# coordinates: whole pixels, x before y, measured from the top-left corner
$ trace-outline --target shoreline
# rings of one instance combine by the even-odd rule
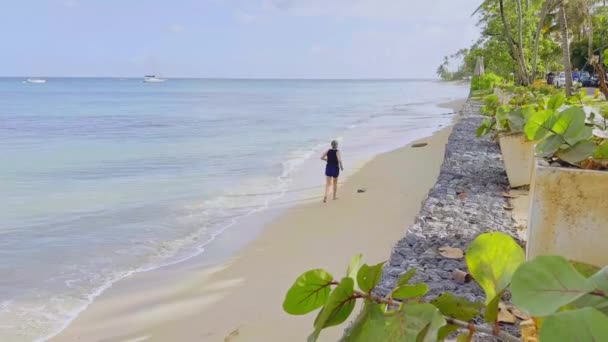
[[[392,245],[403,236],[404,229],[412,223],[422,201],[434,183],[443,159],[443,151],[451,125],[422,140],[430,145],[420,148],[413,148],[409,145],[374,157],[342,184],[338,202],[329,201],[326,207],[334,206],[338,218],[329,217],[320,203],[308,201],[283,210],[268,222],[262,231],[233,257],[222,263],[214,265],[195,260],[134,275],[117,283],[98,297],[60,333],[50,340],[56,341],[93,340],[150,340],[185,339],[222,340],[234,332],[246,340],[263,339],[277,323],[285,327],[281,332],[292,331],[290,337],[301,338],[307,335],[312,324],[310,318],[290,317],[282,313],[280,305],[284,293],[299,274],[307,269],[335,262],[335,266],[344,265],[355,252],[342,250],[341,254],[348,255],[344,260],[329,260],[331,255],[337,256],[331,249],[331,244],[327,244],[329,253],[318,255],[317,247],[309,250],[310,260],[318,259],[317,266],[311,261],[309,266],[295,266],[300,260],[280,260],[296,258],[307,260],[302,244],[313,240],[301,221],[309,221],[309,225],[315,229],[325,221],[342,232],[352,233],[345,225],[358,225],[354,238],[359,239],[359,251],[363,253],[366,261],[371,263],[388,258]],[[356,206],[359,211],[380,211],[389,216],[390,233],[372,243],[364,236],[374,222],[358,222],[375,213],[358,213],[350,206]],[[386,194],[371,201],[370,197],[376,197],[373,186],[366,186],[370,191],[359,195],[356,190],[362,183],[369,184],[372,180],[389,191],[398,183],[406,189],[413,187],[416,194],[404,198],[403,193]],[[258,292],[266,291],[261,273],[272,273],[271,268],[263,269],[266,264],[280,269],[280,286],[276,285],[276,291],[267,295],[268,303],[259,304]],[[234,314],[234,305],[223,302],[226,298],[243,297],[234,301],[242,304],[252,299],[241,292],[251,286],[259,290],[250,293],[256,296],[231,324],[219,317]],[[403,170],[415,162],[421,165],[411,165],[421,174],[417,177],[403,177]],[[440,105],[456,111],[462,100]],[[385,199],[391,203],[390,208],[380,207],[378,201]],[[338,242],[337,231],[323,238]],[[269,310],[258,317],[257,307]],[[334,329],[337,334],[341,334],[341,329]]]

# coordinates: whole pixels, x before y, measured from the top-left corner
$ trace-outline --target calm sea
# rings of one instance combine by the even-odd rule
[[[52,78],[45,84],[28,84],[17,78],[0,78],[0,281],[0,341],[27,341],[45,338],[57,332],[102,291],[116,281],[129,275],[186,259],[202,252],[224,230],[239,223],[239,218],[265,209],[294,189],[295,184],[318,184],[321,193],[323,167],[317,158],[331,139],[339,138],[347,167],[431,133],[451,121],[450,110],[435,107],[437,103],[467,96],[467,86],[432,81],[234,80],[171,79],[160,84],[147,84],[138,79],[72,79]],[[308,183],[295,177],[309,177]]]

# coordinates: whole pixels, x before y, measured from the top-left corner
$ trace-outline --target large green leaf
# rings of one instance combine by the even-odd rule
[[[423,283],[413,285],[403,285],[397,288],[392,291],[391,296],[396,299],[402,300],[410,298],[419,297],[424,296],[428,291],[428,285]]]
[[[314,322],[314,332],[309,336],[308,341],[316,341],[322,329],[343,323],[349,316],[354,309],[356,298],[354,298],[354,282],[352,278],[346,277],[341,280],[339,285],[332,291],[325,305],[316,318]]]
[[[388,324],[387,318],[382,309],[381,305],[371,301],[366,301],[361,312],[350,328],[344,334],[340,341],[348,342],[365,341],[384,341],[386,336],[385,328]]]
[[[608,317],[597,310],[592,308],[586,308],[577,310],[561,312],[550,316],[546,318],[540,331],[539,337],[541,342],[566,341],[608,341]]]
[[[608,315],[608,266],[600,270],[594,274],[589,278],[595,290],[598,290],[607,295],[601,296],[593,294],[586,294],[572,303],[573,306],[578,308],[589,307],[593,307],[602,312]]]
[[[513,132],[523,132],[526,121],[523,110],[521,109],[517,109],[517,110],[509,112],[507,115],[507,119],[509,124],[510,131]]]
[[[398,278],[397,286],[400,286],[408,284],[411,279],[416,273],[416,268],[412,268],[407,271],[407,272],[400,276],[399,280]]]
[[[561,307],[568,304],[592,291],[593,284],[578,272],[574,268],[565,258],[558,256],[537,256],[536,258],[521,265],[514,275],[511,283],[512,301],[518,307],[526,311],[533,316],[546,316],[555,312]]]
[[[496,120],[493,116],[491,119],[484,119],[482,123],[478,128],[476,132],[476,137],[480,137],[491,132],[494,128],[496,124]]]
[[[302,315],[310,312],[324,305],[329,297],[330,292],[330,288],[333,278],[329,273],[321,269],[315,269],[306,272],[299,276],[287,293],[283,303],[283,309],[288,313],[294,315]]]
[[[497,294],[506,288],[511,280],[511,277],[517,268],[524,260],[524,253],[521,247],[508,235],[498,232],[480,234],[468,247],[466,255],[466,261],[469,271],[473,277],[485,291],[487,304],[495,298]]]
[[[484,306],[480,303],[476,302],[472,302],[465,298],[456,296],[446,292],[431,301],[431,304],[438,308],[443,315],[464,321],[468,321],[480,314],[480,309]]]
[[[357,255],[353,256],[351,260],[347,269],[347,277],[349,277],[353,279],[355,283],[354,286],[356,288],[358,287],[357,280],[357,274],[359,270],[362,257],[362,254],[355,254]]]
[[[445,320],[439,311],[433,306],[427,303],[415,303],[404,305],[397,311],[383,312],[380,305],[372,302],[367,301],[361,314],[350,329],[346,332],[341,341],[356,342],[381,341],[437,341],[437,332],[446,324]]]
[[[571,107],[559,113],[552,129],[555,134],[561,135],[568,144],[573,145],[585,137],[581,133],[585,127],[586,115],[584,111],[581,107]],[[590,138],[590,134],[589,136],[586,138]]]
[[[480,309],[484,306],[480,303],[476,302],[472,302],[465,298],[455,296],[449,293],[444,293],[430,302],[438,308],[443,315],[463,321],[467,322],[480,314]],[[446,325],[440,329],[438,338],[441,340],[445,339],[449,334],[457,330],[457,327],[450,325]]]
[[[541,139],[551,130],[556,119],[555,112],[551,110],[540,110],[535,113],[530,117],[525,126],[524,129],[525,134],[528,140],[535,141]]]
[[[557,110],[565,103],[566,99],[564,94],[560,92],[554,95],[548,100],[547,105],[547,109],[553,110]]]
[[[411,321],[412,317],[427,319],[429,323],[418,335],[416,341],[429,342],[437,342],[439,331],[448,324],[445,319],[438,309],[432,305],[427,303],[420,303],[422,304],[409,305],[405,306],[403,310],[405,314],[409,316]]]
[[[361,290],[365,292],[371,292],[378,282],[380,281],[382,273],[382,268],[385,262],[383,262],[376,265],[372,266],[365,264],[360,268],[357,275],[357,279],[358,285]]]
[[[544,139],[540,140],[536,146],[536,155],[544,158],[553,156],[559,149],[564,142],[563,138],[559,135],[547,135]]]
[[[593,157],[596,159],[608,159],[608,141],[604,141],[603,143],[599,145],[594,153]]]
[[[574,164],[581,161],[593,156],[594,153],[597,147],[592,141],[584,140],[586,141],[580,141],[573,146],[568,148],[559,150],[555,155],[559,158],[569,163]]]

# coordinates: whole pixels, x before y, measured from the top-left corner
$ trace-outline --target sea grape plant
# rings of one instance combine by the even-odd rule
[[[490,95],[486,97],[481,113],[487,117],[476,131],[478,136],[490,133],[524,133],[527,140],[536,142],[536,155],[543,158],[560,160],[571,165],[587,168],[608,168],[608,109],[605,105],[599,109],[599,116],[593,112],[588,117],[582,107],[585,94],[581,92],[568,98],[561,92],[548,96],[525,87],[519,87],[514,90],[513,96],[507,105],[502,105],[496,95]]]
[[[386,297],[375,294],[374,288],[380,280],[384,262],[374,265],[360,264],[361,255],[355,256],[349,265],[345,276],[338,279],[323,269],[310,270],[299,276],[285,296],[282,308],[291,315],[303,315],[318,310],[308,342],[316,341],[323,329],[343,323],[350,317],[358,300],[363,302],[362,309],[342,337],[340,341],[443,341],[449,336],[457,336],[457,341],[470,341],[474,333],[491,334],[505,341],[523,341],[501,329],[497,314],[506,290],[510,292],[514,308],[531,317],[531,332],[527,330],[522,338],[533,338],[541,342],[578,340],[583,341],[608,341],[608,266],[601,269],[591,265],[569,261],[559,256],[539,256],[529,261],[524,261],[524,251],[509,235],[498,232],[480,234],[467,249],[465,259],[470,274],[485,292],[486,298],[485,303],[479,303],[448,293],[443,293],[429,301],[426,297],[429,287],[423,283],[411,283],[416,271],[412,268],[400,276],[394,289]],[[482,315],[489,324],[482,325],[474,323],[473,319]]]

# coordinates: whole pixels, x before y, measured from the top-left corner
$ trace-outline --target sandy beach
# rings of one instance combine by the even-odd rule
[[[444,156],[444,148],[451,129],[447,127],[420,141],[429,144],[418,148],[407,146],[378,156],[366,164],[340,187],[338,200],[323,204],[320,197],[322,189],[320,184],[318,201],[295,206],[288,209],[264,228],[260,235],[227,262],[210,267],[202,263],[190,262],[185,266],[168,267],[132,276],[116,284],[102,295],[53,341],[303,341],[312,330],[313,314],[297,317],[284,314],[281,305],[285,292],[300,273],[311,268],[324,268],[338,278],[345,273],[347,263],[354,254],[363,253],[365,262],[376,263],[387,259],[394,244],[401,238],[419,210],[421,202],[435,182]],[[344,325],[324,331],[321,336],[322,341],[335,341],[342,333]],[[464,101],[456,101],[445,106],[458,110]],[[362,194],[357,189],[366,189]]]

